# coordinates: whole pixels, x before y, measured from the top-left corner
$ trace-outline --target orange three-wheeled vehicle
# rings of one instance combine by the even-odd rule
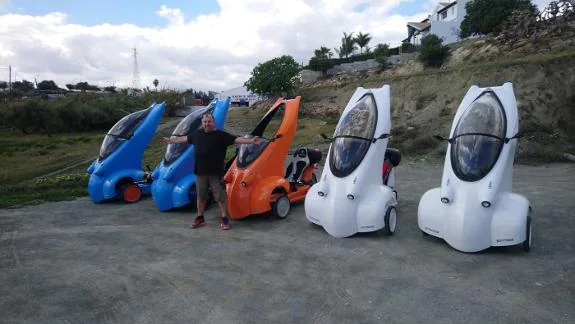
[[[309,189],[317,181],[313,172],[322,156],[321,151],[298,147],[286,169],[285,159],[287,155],[297,128],[298,113],[301,97],[299,96],[294,99],[287,100],[280,98],[276,101],[249,135],[261,137],[261,144],[243,144],[239,146],[237,155],[224,177],[227,192],[229,217],[233,219],[241,219],[251,215],[265,213],[271,210],[278,218],[284,218],[288,216],[292,203],[302,201]],[[264,134],[270,133],[268,127],[278,127],[270,138],[265,138]],[[278,126],[271,123],[272,118],[283,115]]]

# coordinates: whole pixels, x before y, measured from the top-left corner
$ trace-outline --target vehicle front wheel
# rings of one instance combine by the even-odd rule
[[[397,218],[396,210],[394,206],[390,206],[387,210],[384,219],[384,223],[385,227],[384,229],[386,234],[388,235],[392,235],[395,233]]]
[[[272,203],[272,211],[275,216],[280,219],[283,219],[287,217],[289,213],[291,208],[291,204],[287,195],[283,194],[277,199],[277,200]]]

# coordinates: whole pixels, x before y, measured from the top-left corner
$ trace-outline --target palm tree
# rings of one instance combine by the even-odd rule
[[[371,39],[371,37],[369,34],[369,33],[364,34],[361,32],[359,32],[357,36],[354,40],[356,44],[360,47],[360,51],[361,55],[363,52],[363,48],[367,46]]]
[[[157,87],[159,83],[159,80],[158,79],[154,79],[153,82],[153,84],[157,92]]]
[[[319,48],[321,49],[317,49],[314,51],[315,57],[322,59],[332,58],[333,54],[330,49],[323,46]]]
[[[348,35],[344,32],[343,31],[342,43],[342,47],[339,49],[343,49],[344,52],[342,53],[346,58],[355,51],[356,47],[355,45],[355,41],[353,37],[353,32]]]
[[[345,48],[344,50],[343,46],[338,47],[340,48],[334,48],[335,51],[340,59],[344,57],[345,55]]]

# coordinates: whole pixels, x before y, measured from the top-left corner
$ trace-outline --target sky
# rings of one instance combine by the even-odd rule
[[[8,66],[12,66],[12,80],[54,80],[60,87],[85,81],[100,86],[132,87],[136,59],[141,87],[153,87],[153,79],[159,79],[159,89],[186,89],[223,91],[243,85],[256,65],[282,55],[291,55],[296,61],[305,65],[313,55],[314,50],[322,46],[333,49],[339,46],[343,33],[369,33],[372,39],[368,46],[375,47],[379,42],[395,46],[407,37],[407,22],[423,20],[433,9],[440,0],[176,0],[148,1],[119,0],[79,1],[75,0],[0,0],[0,80],[8,81]],[[532,0],[541,10],[552,0]],[[138,51],[134,60],[134,48]]]

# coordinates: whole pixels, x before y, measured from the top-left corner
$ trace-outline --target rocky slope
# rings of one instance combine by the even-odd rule
[[[518,159],[525,161],[556,161],[565,159],[565,154],[575,154],[575,23],[566,26],[550,28],[536,38],[517,40],[511,43],[505,40],[488,38],[469,41],[452,46],[450,58],[440,69],[424,69],[415,55],[405,63],[380,71],[365,71],[340,75],[315,82],[300,89],[303,105],[301,109],[303,115],[338,119],[351,96],[357,87],[380,87],[384,84],[391,84],[393,127],[393,144],[408,154],[435,154],[440,157],[446,146],[433,139],[433,135],[439,134],[447,136],[456,110],[469,87],[476,83],[482,86],[497,86],[509,81],[513,83],[520,116],[520,129],[538,131],[520,141]],[[257,107],[269,107],[269,103],[263,103]]]

